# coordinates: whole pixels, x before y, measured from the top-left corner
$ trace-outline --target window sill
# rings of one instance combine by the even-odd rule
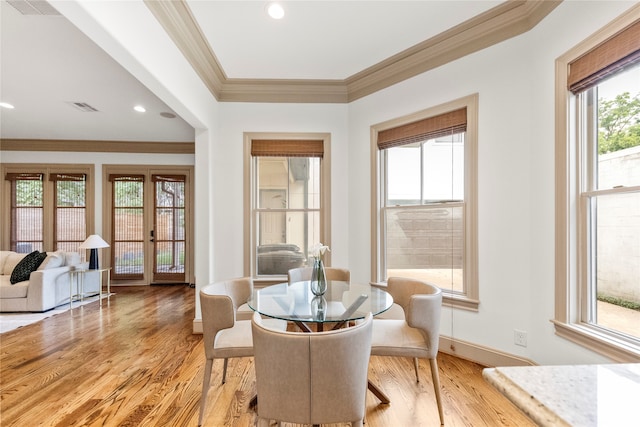
[[[625,363],[637,363],[640,359],[640,346],[629,341],[618,338],[586,324],[570,324],[552,320],[555,326],[556,335],[566,339],[609,358],[616,362]]]
[[[446,290],[441,288],[443,292],[443,306],[445,306],[477,312],[480,302],[479,300],[474,299],[458,294],[454,294]],[[371,282],[371,286],[376,286],[383,289],[387,287],[387,284],[384,282]]]

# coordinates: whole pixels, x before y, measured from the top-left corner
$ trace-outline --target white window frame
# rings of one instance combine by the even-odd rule
[[[587,269],[587,261],[589,246],[586,232],[588,219],[584,208],[586,203],[581,194],[588,189],[583,187],[587,180],[582,178],[589,172],[584,170],[585,164],[582,140],[589,132],[581,119],[578,97],[572,94],[567,88],[567,78],[570,63],[636,21],[640,18],[640,7],[636,7],[618,18],[556,60],[555,95],[555,152],[556,192],[555,293],[555,313],[553,321],[557,335],[619,362],[637,362],[640,355],[640,340],[630,340],[612,331],[588,323],[588,307],[590,296]]]
[[[255,223],[255,214],[257,197],[255,185],[254,166],[253,158],[251,154],[251,141],[255,139],[260,140],[281,140],[285,139],[298,140],[323,140],[323,156],[320,162],[320,233],[321,242],[327,246],[331,246],[331,139],[329,133],[297,133],[245,132],[243,137],[244,141],[244,214],[244,276],[252,277],[259,286],[282,282],[288,280],[286,275],[265,277],[257,275],[256,264],[256,257],[257,227]],[[330,265],[330,253],[327,253],[326,262]]]
[[[468,96],[412,114],[371,126],[371,161],[372,181],[371,198],[372,202],[371,211],[372,218],[371,225],[372,246],[371,251],[371,275],[373,283],[384,284],[383,278],[384,254],[383,242],[384,236],[384,195],[382,191],[385,178],[380,152],[377,145],[377,135],[381,131],[460,109],[466,107],[467,115],[467,125],[464,154],[465,168],[464,185],[465,189],[464,202],[464,252],[463,269],[464,293],[459,293],[443,287],[443,303],[454,307],[473,311],[477,311],[480,303],[479,298],[478,271],[477,193],[478,123],[478,94],[473,94]]]

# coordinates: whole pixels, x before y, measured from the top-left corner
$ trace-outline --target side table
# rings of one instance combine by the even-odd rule
[[[99,285],[98,289],[99,301],[100,306],[102,306],[103,275],[106,271],[107,277],[107,298],[109,298],[110,292],[110,274],[111,268],[87,269],[74,269],[69,271],[70,279],[69,283],[70,291],[70,309],[72,308],[73,294],[73,284],[75,280],[77,293],[76,295],[82,301],[84,298],[84,279],[86,274],[92,272],[98,272],[99,276]]]

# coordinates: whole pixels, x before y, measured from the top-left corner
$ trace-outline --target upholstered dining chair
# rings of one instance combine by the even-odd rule
[[[352,426],[362,427],[365,413],[365,400],[367,389],[367,377],[371,339],[372,315],[368,315],[364,321],[353,327],[318,333],[285,332],[268,328],[257,312],[252,319],[252,326],[258,402],[257,411],[259,427],[268,426],[270,421],[287,422],[313,425],[343,422],[350,422]]]
[[[429,283],[414,279],[393,277],[387,279],[387,290],[395,301],[404,311],[404,319],[374,319],[371,355],[378,356],[413,357],[416,381],[419,381],[418,366],[418,358],[425,358],[429,360],[433,383],[441,424],[444,424],[444,419],[441,399],[439,375],[437,363],[437,357],[439,345],[439,330],[442,299],[442,293],[441,289]]]
[[[288,272],[288,280],[289,284],[301,281],[311,280],[311,278],[313,267],[302,267],[300,268],[290,269]],[[330,280],[343,281],[349,283],[350,281],[350,272],[348,269],[329,267],[325,267],[326,280]]]
[[[252,284],[252,278],[239,278],[214,283],[203,287],[200,292],[200,299],[202,314],[203,340],[206,360],[200,407],[199,426],[202,424],[213,364],[213,360],[217,358],[224,359],[222,378],[222,384],[226,381],[227,362],[229,357],[253,357],[253,344],[251,330],[251,320],[236,320],[237,308],[246,303],[251,294]],[[286,330],[286,322],[274,319],[265,320],[273,329]]]

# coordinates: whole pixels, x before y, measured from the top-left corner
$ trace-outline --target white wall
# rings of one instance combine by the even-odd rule
[[[195,273],[197,289],[213,280],[214,241],[211,224],[213,214],[215,194],[211,192],[213,177],[210,166],[213,159],[212,147],[216,138],[217,112],[218,103],[142,0],[134,0],[115,2],[88,2],[80,0],[52,0],[54,7],[117,61],[195,129],[195,156],[192,156],[195,167]],[[196,297],[196,314],[200,317],[199,299]],[[121,162],[127,162],[131,155],[121,156]]]
[[[445,309],[442,316],[442,334],[534,360],[539,364],[586,363],[604,361],[602,357],[555,336],[551,321],[554,311],[554,69],[556,58],[634,4],[630,2],[589,2],[565,1],[532,31],[421,75],[350,104],[349,113],[350,159],[370,158],[370,126],[474,93],[479,93],[478,187],[479,195],[479,267],[480,305],[478,313]],[[370,162],[352,162],[349,174],[350,215],[349,219],[350,265],[353,280],[369,280],[370,253],[361,249],[369,242],[370,226],[369,213],[358,208],[370,205]],[[528,348],[518,347],[513,342],[513,329],[528,331]]]
[[[565,1],[534,30],[347,105],[273,104],[219,104],[211,97],[140,0],[125,2],[88,2],[79,7],[77,2],[56,2],[62,12],[72,17],[74,22],[196,129],[196,276],[198,288],[212,280],[241,275],[243,270],[242,132],[330,132],[332,136],[332,264],[349,266],[354,281],[370,281],[370,125],[479,92],[479,246],[480,306],[479,313],[443,310],[442,334],[547,364],[604,362],[603,358],[555,336],[551,322],[554,302],[554,59],[634,4],[630,2]],[[528,331],[528,348],[513,345],[513,328]],[[4,152],[3,162],[21,155]],[[123,26],[121,19],[131,17],[132,23]]]

